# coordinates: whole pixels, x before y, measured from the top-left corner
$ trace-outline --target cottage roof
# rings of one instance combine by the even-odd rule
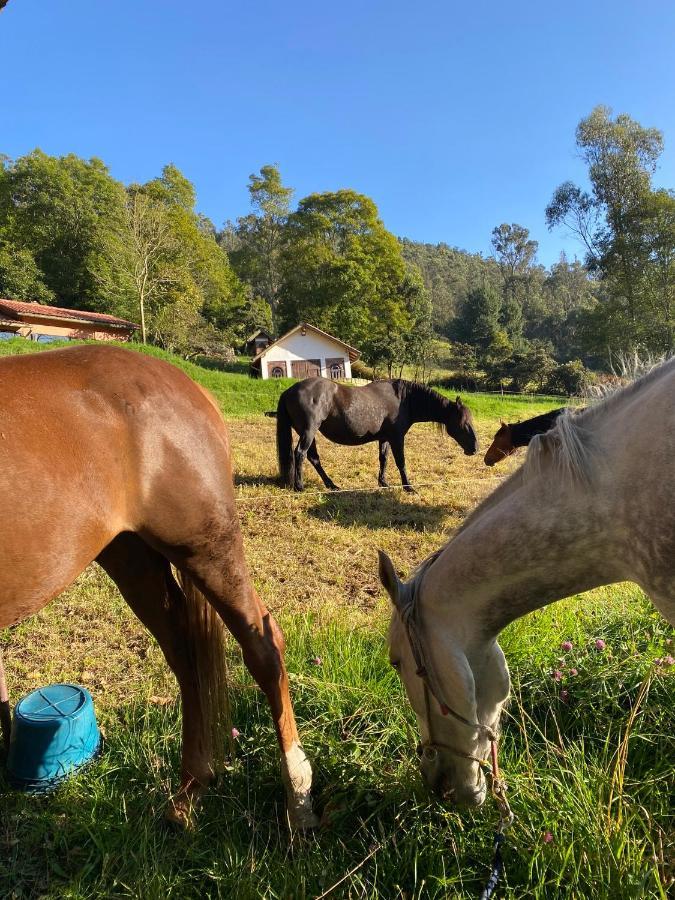
[[[260,336],[268,337],[271,341],[273,339],[273,335],[266,330],[262,328],[257,328],[253,333],[246,338],[246,343],[250,342]]]
[[[252,361],[251,365],[255,365],[271,350],[290,336],[302,329],[313,332],[346,349],[352,363],[361,355],[359,350],[347,344],[347,343],[308,323],[301,322],[258,353]]]
[[[139,326],[127,320],[107,314],[62,308],[33,302],[14,301],[0,298],[0,315],[5,316],[9,319],[21,321],[34,318],[41,319],[61,319],[75,323],[98,324],[114,328],[120,328],[137,330]]]

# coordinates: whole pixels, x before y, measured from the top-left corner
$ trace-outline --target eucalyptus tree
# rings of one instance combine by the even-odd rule
[[[661,199],[653,197],[652,180],[663,145],[662,133],[655,128],[645,128],[625,113],[613,117],[610,108],[598,105],[577,127],[576,142],[580,155],[587,166],[590,189],[586,190],[568,181],[558,186],[545,212],[549,229],[561,224],[575,234],[586,248],[587,264],[605,283],[605,301],[592,318],[602,333],[596,336],[598,343],[605,339],[609,348],[620,351],[642,346],[652,349],[662,349],[664,328],[672,343],[672,282],[654,279],[655,254],[663,259],[657,247],[664,249],[672,238],[669,231],[668,192],[660,192]],[[660,313],[655,313],[653,289],[658,283],[661,293],[659,305]],[[664,208],[665,216],[656,211],[661,204]]]
[[[227,222],[219,238],[221,245],[227,250],[234,268],[238,275],[250,285],[253,296],[262,298],[268,304],[274,317],[277,317],[282,280],[281,261],[285,237],[285,228],[294,191],[283,184],[277,165],[265,165],[256,173],[249,175],[248,191],[253,212],[238,219],[236,225]]]

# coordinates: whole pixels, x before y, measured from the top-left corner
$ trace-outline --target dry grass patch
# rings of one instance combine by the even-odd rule
[[[306,467],[306,492],[298,495],[276,485],[275,421],[259,417],[228,422],[233,451],[237,504],[249,565],[258,590],[271,610],[282,619],[294,614],[310,615],[317,625],[346,620],[353,625],[367,625],[375,615],[382,617],[387,609],[377,576],[377,548],[386,549],[404,574],[443,542],[466,514],[518,462],[510,459],[497,470],[484,467],[481,454],[467,458],[453,441],[426,423],[413,427],[406,441],[408,471],[420,494],[404,494],[392,459],[389,474],[392,490],[377,489],[377,444],[344,448],[319,437],[318,447],[325,468],[345,492],[327,493],[309,463]],[[177,690],[158,647],[99,568],[93,565],[59,598],[33,618],[4,633],[9,686],[14,698],[49,682],[71,680],[91,688],[99,708],[112,707],[128,695],[162,697]],[[483,420],[477,426],[483,447],[495,431],[495,420]]]

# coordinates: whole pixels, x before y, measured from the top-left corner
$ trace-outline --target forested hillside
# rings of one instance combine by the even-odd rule
[[[0,172],[0,296],[120,314],[139,323],[141,339],[185,356],[214,355],[240,343],[256,325],[279,332],[304,319],[361,348],[364,361],[381,372],[410,371],[422,375],[439,366],[481,385],[573,392],[583,386],[589,368],[604,369],[624,353],[671,353],[675,338],[675,194],[652,183],[663,144],[660,132],[600,106],[578,124],[576,150],[587,165],[587,188],[563,181],[542,213],[550,229],[567,229],[575,234],[583,261],[562,256],[548,270],[537,262],[537,243],[519,223],[494,224],[489,258],[442,244],[422,244],[394,236],[383,223],[373,199],[347,188],[309,195],[294,203],[294,192],[276,166],[264,166],[248,180],[252,212],[219,228],[198,212],[193,184],[173,165],[166,165],[159,176],[143,184],[124,185],[113,178],[102,160],[49,156],[38,149],[16,160],[4,158]]]

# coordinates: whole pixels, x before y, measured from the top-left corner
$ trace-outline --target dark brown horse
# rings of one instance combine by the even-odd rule
[[[33,615],[66,588],[95,559],[113,579],[127,602],[157,640],[179,683],[183,714],[182,785],[166,811],[170,820],[187,824],[191,807],[214,773],[214,757],[224,754],[223,734],[214,745],[214,732],[222,732],[224,702],[224,622],[241,646],[246,665],[266,695],[277,732],[292,821],[300,826],[312,824],[310,795],[311,769],[300,745],[289,694],[282,633],[253,588],[245,560],[234,500],[227,429],[213,399],[179,370],[166,363],[124,349],[105,346],[86,346],[0,359],[0,629]],[[172,565],[178,570],[180,583],[173,578]]]
[[[560,415],[564,412],[566,408],[559,408],[525,421],[512,424],[502,423],[495,435],[492,443],[485,454],[484,461],[486,465],[492,466],[516,452],[519,447],[527,446],[535,435],[546,433],[551,429]]]
[[[352,446],[378,441],[380,467],[378,482],[381,487],[388,487],[385,475],[390,446],[405,490],[412,491],[405,466],[404,441],[407,432],[415,422],[435,422],[444,427],[469,456],[478,451],[478,442],[473,426],[470,410],[458,398],[453,402],[424,385],[399,379],[376,381],[357,388],[345,386],[325,378],[313,377],[294,384],[280,395],[277,411],[277,447],[280,475],[283,485],[303,491],[302,467],[306,456],[329,490],[338,489],[324,470],[319,459],[315,438],[317,431],[335,443]],[[292,428],[299,434],[299,442],[293,451]]]

